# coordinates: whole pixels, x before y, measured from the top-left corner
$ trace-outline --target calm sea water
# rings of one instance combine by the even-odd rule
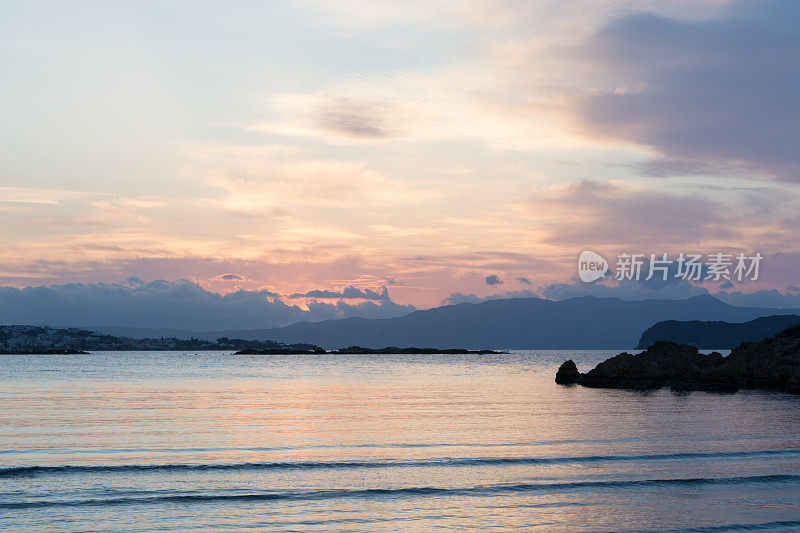
[[[0,356],[0,531],[216,531],[273,530],[422,531],[451,530],[610,531],[800,531],[800,398],[777,393],[745,392],[731,395],[661,391],[650,393],[558,387],[552,380],[560,362],[573,357],[583,371],[614,352],[519,351],[506,355],[462,356],[239,356],[228,353],[97,353],[86,356]]]

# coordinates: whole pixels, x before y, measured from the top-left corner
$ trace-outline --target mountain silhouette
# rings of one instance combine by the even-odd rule
[[[658,322],[643,333],[637,346],[640,350],[646,348],[658,341],[666,340],[681,344],[687,344],[703,349],[732,349],[744,342],[754,342],[773,336],[790,327],[800,323],[800,316],[792,314],[761,317],[744,323],[736,323],[717,321],[679,321],[673,320]]]
[[[249,331],[248,335],[288,343],[310,343],[331,349],[354,345],[375,348],[390,346],[422,346],[439,348],[574,349],[622,349],[635,347],[643,332],[658,322],[666,320],[693,320],[743,322],[759,317],[780,314],[800,314],[800,309],[784,309],[730,306],[709,295],[702,295],[682,300],[659,300],[625,301],[615,298],[602,298],[586,296],[557,301],[535,298],[500,299],[475,304],[465,303],[417,311],[401,317],[384,319],[351,318],[310,323],[305,322],[279,328]]]

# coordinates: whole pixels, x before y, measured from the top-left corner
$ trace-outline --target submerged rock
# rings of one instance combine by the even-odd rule
[[[780,390],[800,395],[800,324],[783,331],[772,337],[756,342],[743,343],[726,357],[716,352],[709,354],[700,354],[696,347],[667,341],[658,341],[640,354],[621,353],[599,364],[595,368],[584,374],[579,373],[573,361],[568,361],[561,365],[556,375],[556,382],[560,384],[578,383],[588,387],[633,389],[652,389],[668,387],[678,390],[699,390],[732,392],[740,388]]]

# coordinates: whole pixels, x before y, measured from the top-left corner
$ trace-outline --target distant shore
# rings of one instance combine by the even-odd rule
[[[406,354],[477,354],[481,355],[488,354],[506,354],[509,352],[490,350],[470,350],[457,348],[449,349],[424,348],[412,347],[405,348],[389,347],[378,349],[373,349],[356,346],[329,351],[317,347],[310,350],[302,350],[282,348],[276,349],[266,349],[260,350],[248,349],[237,351],[236,354],[245,355],[291,355],[314,354],[387,354],[393,355]]]
[[[502,354],[506,352],[483,349],[478,351],[459,348],[444,349],[409,347],[405,348],[391,347],[377,349],[355,346],[329,351],[316,345],[304,343],[286,344],[270,340],[260,341],[221,337],[213,341],[199,339],[151,338],[138,339],[100,334],[93,331],[77,328],[52,328],[44,326],[18,325],[0,326],[0,354],[85,354],[95,351],[224,351],[235,350],[236,354],[251,355],[353,354]]]
[[[0,355],[87,355],[91,352],[73,349],[51,349],[47,350],[0,350]]]

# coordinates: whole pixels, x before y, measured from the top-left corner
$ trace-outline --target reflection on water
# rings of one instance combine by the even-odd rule
[[[790,531],[800,530],[800,399],[788,395],[754,392],[733,394],[606,391],[554,385],[554,371],[565,358],[574,358],[583,371],[614,352],[517,352],[507,355],[238,356],[227,353],[105,353],[70,356],[3,356],[0,377],[0,530],[48,531],[319,530],[373,531],[510,528],[550,531],[666,530],[705,527],[700,531],[759,530]]]

